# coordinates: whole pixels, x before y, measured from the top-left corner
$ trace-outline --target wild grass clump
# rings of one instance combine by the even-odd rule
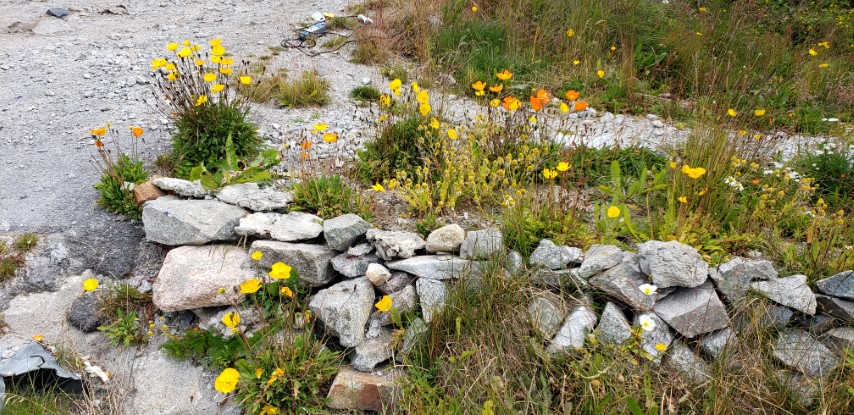
[[[130,153],[124,153],[122,146],[116,137],[118,133],[108,126],[91,130],[99,157],[94,158],[96,163],[102,172],[100,182],[94,186],[101,194],[97,202],[99,206],[110,212],[125,215],[131,219],[141,219],[141,207],[137,204],[132,190],[134,185],[139,184],[147,180],[149,176],[137,152],[137,141],[142,139],[143,129],[139,127],[130,127],[131,138]],[[102,140],[109,132],[114,152],[106,149]]]
[[[98,328],[113,346],[122,346],[127,347],[147,343],[150,337],[154,335],[155,331],[166,331],[161,324],[159,328],[155,326],[154,311],[152,303],[152,297],[150,293],[142,293],[135,288],[125,283],[110,284],[105,290],[89,293],[85,295],[98,295],[100,306],[99,313],[107,322]]]
[[[25,264],[25,255],[34,249],[38,242],[39,238],[37,234],[28,233],[17,236],[9,245],[4,241],[0,241],[0,282],[4,282],[13,278],[16,274],[18,269]]]
[[[210,51],[202,52],[203,47],[186,41],[181,45],[173,42],[166,47],[173,56],[169,58],[157,58],[152,61],[152,69],[155,74],[154,91],[162,112],[174,120],[176,129],[173,135],[173,157],[177,165],[177,173],[181,176],[186,176],[192,168],[202,165],[210,167],[224,156],[225,140],[231,136],[237,156],[243,158],[254,156],[259,150],[261,139],[249,117],[250,108],[247,98],[233,91],[237,85],[251,85],[252,77],[247,73],[248,62],[242,62],[243,73],[235,69],[235,59],[227,55],[221,39],[210,40]]]
[[[397,171],[405,171],[412,175],[416,167],[420,166],[423,160],[421,150],[425,146],[423,132],[420,128],[421,120],[414,116],[391,119],[387,122],[381,123],[376,140],[365,143],[365,150],[359,150],[356,166],[357,175],[363,183],[372,183],[393,177]]]
[[[329,81],[323,78],[314,71],[304,71],[300,78],[291,81],[279,83],[279,91],[274,95],[280,105],[287,108],[318,107],[324,106],[330,103],[331,99],[329,95]]]
[[[327,175],[323,174],[318,176],[306,176],[300,182],[293,184],[292,191],[295,199],[290,205],[290,210],[312,213],[326,219],[332,218],[347,213],[357,213],[364,219],[371,220],[371,212],[358,190],[346,182],[342,176],[335,174]]]
[[[381,94],[379,90],[369,85],[364,85],[353,88],[350,93],[351,98],[361,101],[366,102],[378,102],[380,98]]]

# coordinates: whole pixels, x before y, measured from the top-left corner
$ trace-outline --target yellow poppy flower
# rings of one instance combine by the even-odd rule
[[[337,133],[329,132],[325,132],[322,137],[325,142],[329,143],[333,143],[337,141],[338,139],[338,135]]]
[[[239,373],[236,369],[232,368],[225,368],[221,373],[215,380],[215,389],[220,392],[226,394],[231,392],[235,389],[237,384],[239,380]]]
[[[605,74],[604,70],[599,70],[597,71],[597,75],[599,78],[603,78]]]
[[[573,37],[575,33],[573,29],[569,28],[571,29],[567,29],[566,33],[567,37]]]
[[[543,171],[543,175],[545,179],[550,180],[555,178],[558,174],[557,170],[552,170],[544,167]]]
[[[733,117],[737,116],[737,111],[731,108],[727,110],[727,114],[731,117]]]
[[[263,252],[259,251],[255,251],[251,254],[251,258],[254,260],[261,260],[263,257]]]
[[[232,68],[220,68],[219,71],[221,74],[228,75],[232,74],[233,72]]]
[[[758,109],[754,110],[754,115],[758,117],[764,116],[766,114],[766,110],[764,109]]]
[[[255,278],[243,282],[240,286],[241,293],[246,294],[252,294],[258,291],[261,287],[261,281]]]
[[[237,327],[240,323],[241,319],[239,314],[235,312],[229,312],[224,315],[222,319],[222,323],[228,327],[233,329]]]
[[[565,172],[569,170],[570,166],[571,165],[567,162],[559,162],[556,168],[557,170],[561,172]]]
[[[372,186],[372,189],[377,192],[385,192],[385,188],[379,183],[377,183]]]
[[[438,130],[440,127],[440,123],[437,118],[432,118],[430,122],[430,127],[434,129],[434,130]]]
[[[38,334],[33,336],[32,335],[32,339],[37,342],[43,342],[44,338],[43,335]]]
[[[501,102],[499,99],[495,98],[490,101],[489,105],[494,108],[499,106],[500,104],[501,106]]]
[[[416,82],[412,82],[411,85],[412,90],[416,93],[419,93],[420,91],[420,87],[418,83]]]
[[[449,138],[453,139],[457,139],[458,138],[458,134],[456,130],[454,129],[449,129],[447,132]]]
[[[432,109],[429,103],[421,103],[419,106],[419,112],[420,112],[422,116],[426,116],[430,113]]]
[[[186,58],[190,56],[191,56],[192,52],[190,48],[184,47],[177,52],[177,56],[181,58]]]
[[[221,65],[232,65],[234,62],[233,58],[227,57],[223,57],[220,62]]]
[[[101,137],[102,137],[107,133],[107,129],[103,127],[99,128],[98,128],[90,130],[91,134]]]
[[[208,99],[208,97],[204,95],[202,95],[197,98],[195,105],[196,107],[200,106],[206,103]]]
[[[499,80],[506,81],[512,78],[513,74],[506,69],[503,70],[503,71],[496,74]]]
[[[212,47],[215,46],[220,46],[222,41],[222,38],[217,38],[209,41],[209,43]]]
[[[683,196],[680,196],[678,199],[679,202],[684,204],[688,202],[687,197]]]
[[[486,86],[487,85],[485,82],[481,81],[477,81],[471,85],[474,90],[477,91],[482,92]]]
[[[240,83],[244,85],[250,85],[252,80],[250,76],[244,75],[245,76],[240,76],[239,79]]]
[[[385,295],[375,304],[376,308],[381,312],[388,312],[391,308],[393,304],[392,300],[391,300],[390,296],[386,295]]]
[[[424,104],[428,103],[429,101],[429,96],[427,92],[425,91],[420,91],[419,93],[418,91],[416,98],[417,102]]]
[[[211,54],[215,56],[221,56],[225,54],[225,48],[220,45],[216,45],[211,48]]]
[[[174,43],[170,43],[167,45],[167,49],[170,51],[174,51],[177,50],[178,46],[179,46],[178,43],[172,42]]]
[[[217,63],[217,64],[221,61],[221,57],[219,56],[211,56],[210,59],[212,63]]]
[[[619,217],[621,212],[620,208],[612,205],[608,208],[606,213],[608,217],[613,219]]]
[[[278,408],[268,405],[265,404],[261,411],[258,415],[277,415],[280,413]]]
[[[812,56],[815,56],[819,53],[816,50],[811,48],[808,53]]]
[[[665,344],[661,343],[657,343],[655,346],[656,350],[660,352],[664,352],[667,348],[667,347]]]
[[[99,284],[98,280],[93,278],[88,278],[90,279],[86,279],[83,283],[83,289],[88,292],[95,291],[97,288]]]
[[[573,60],[572,64],[575,66],[579,65],[580,64],[580,60],[576,59],[577,60]]]
[[[205,62],[204,60],[200,59],[195,59],[194,62],[195,65],[200,67],[203,66],[204,66]]]
[[[561,102],[560,107],[561,112],[566,113],[570,112],[570,110],[569,106],[565,103]]]
[[[281,262],[275,262],[271,268],[271,270],[268,274],[271,278],[276,279],[288,279],[291,277],[292,267]]]
[[[292,291],[289,287],[285,286],[280,288],[279,293],[280,296],[285,296],[289,298],[293,298],[294,295]]]
[[[385,107],[390,106],[391,102],[391,97],[387,95],[381,95],[379,100],[381,105]]]
[[[827,63],[823,63],[819,64],[820,69],[821,68],[825,68],[829,67],[829,64]]]
[[[223,84],[216,83],[212,85],[211,90],[213,93],[217,93],[220,92],[225,89],[225,85]]]
[[[499,93],[503,90],[504,86],[503,84],[500,84],[496,86],[489,87],[489,90],[494,93]]]
[[[314,131],[316,133],[325,131],[328,127],[328,124],[324,123],[317,123],[313,125]]]
[[[260,368],[256,368],[255,373],[256,378],[260,378],[263,374],[263,369],[259,367]]]
[[[683,165],[681,171],[688,176],[693,179],[698,179],[706,173],[706,169],[699,167],[693,168],[686,164],[687,165]]]

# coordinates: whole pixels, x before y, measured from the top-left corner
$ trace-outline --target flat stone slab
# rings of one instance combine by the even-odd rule
[[[807,277],[804,275],[793,275],[788,277],[750,283],[751,289],[760,293],[776,303],[798,310],[806,314],[811,315],[815,314],[817,302],[814,294],[807,284]]]
[[[369,339],[363,341],[352,350],[351,366],[355,369],[362,372],[370,372],[379,364],[390,359],[393,354],[392,341],[392,330],[388,329],[383,329],[376,337]]]
[[[766,260],[750,259],[739,257],[734,257],[729,261],[716,267],[710,268],[710,276],[715,282],[718,289],[730,303],[737,304],[741,302],[749,291],[751,282],[759,280],[766,280],[777,279],[779,276],[772,263]]]
[[[399,379],[405,375],[405,371],[398,369],[394,369],[380,373],[362,373],[346,367],[342,367],[333,382],[327,395],[329,408],[334,409],[354,411],[372,411],[381,413],[385,410],[393,409],[400,396],[400,390]]]
[[[353,278],[366,275],[366,271],[368,270],[370,264],[374,264],[381,263],[381,260],[376,255],[370,254],[358,256],[354,256],[344,253],[332,258],[331,263],[334,269],[346,277]]]
[[[622,262],[624,252],[618,247],[614,245],[606,245],[594,244],[583,254],[583,260],[578,270],[578,274],[580,278],[586,279],[598,273],[618,265]]]
[[[854,300],[854,270],[847,270],[839,273],[833,276],[818,281],[816,284],[819,290],[828,295],[845,299]]]
[[[719,298],[711,282],[695,288],[679,289],[660,300],[656,303],[653,309],[657,315],[665,321],[675,330],[687,338],[692,338],[698,335],[727,327],[730,323],[726,308]]]
[[[581,264],[584,256],[583,251],[579,248],[564,246],[558,246],[548,239],[543,239],[532,253],[529,260],[529,264],[534,267],[541,267],[552,270],[558,270],[565,269],[571,263]]]
[[[200,181],[191,181],[175,178],[162,177],[151,180],[153,184],[162,190],[171,192],[179,196],[193,198],[204,198],[211,195],[211,192],[207,190],[201,185]]]
[[[229,185],[224,187],[215,194],[216,198],[226,203],[239,206],[253,211],[260,212],[279,210],[284,209],[289,203],[293,201],[293,195],[289,192],[280,191],[270,187],[261,188],[257,183],[242,183],[240,184]]]
[[[531,282],[541,284],[551,288],[566,289],[580,291],[589,285],[587,281],[579,277],[577,268],[573,269],[556,270],[544,269],[537,269],[532,275]]]
[[[440,313],[443,310],[450,295],[450,290],[448,284],[440,280],[424,279],[418,279],[416,282],[416,288],[420,303],[424,320],[426,323],[430,323],[436,314]]]
[[[603,343],[615,345],[621,345],[630,339],[632,336],[631,326],[622,310],[612,302],[608,302],[601,315],[597,328],[598,333],[597,338]]]
[[[834,353],[806,332],[798,329],[791,329],[780,333],[773,349],[773,356],[784,365],[812,377],[821,377],[827,375],[839,364],[839,360]]]
[[[503,235],[498,229],[492,228],[481,230],[468,232],[460,248],[460,257],[463,259],[481,260],[486,259],[503,251]]]
[[[534,329],[546,340],[551,340],[557,332],[561,324],[564,320],[564,313],[558,303],[552,299],[541,296],[537,296],[531,302],[528,307],[528,317]]]
[[[253,213],[241,219],[234,231],[239,235],[266,237],[285,242],[293,242],[310,240],[318,237],[323,232],[323,219],[315,215],[301,212],[291,212],[287,214],[271,213]]]
[[[373,244],[376,250],[378,256],[387,261],[397,258],[411,258],[415,255],[415,251],[425,248],[426,242],[417,234],[411,232],[393,231],[385,231],[377,229],[371,229],[366,232],[366,239]]]
[[[693,384],[700,384],[711,379],[711,371],[709,365],[692,349],[679,340],[675,340],[672,344],[663,361],[663,366],[674,370],[679,376]]]
[[[206,246],[184,246],[173,249],[168,252],[152,289],[154,306],[163,311],[172,312],[207,307],[228,305],[243,302],[244,295],[233,288],[245,281],[257,277],[257,272],[252,265],[250,257],[244,249],[230,245],[210,245]],[[222,293],[218,292],[222,288],[226,289]]]
[[[828,346],[841,354],[844,354],[846,350],[850,350],[854,351],[854,327],[839,327],[829,330],[824,336],[824,340]]]
[[[638,257],[635,253],[626,252],[621,263],[589,279],[588,283],[595,288],[624,303],[635,310],[644,311],[650,311],[656,302],[656,295],[646,295],[640,290],[640,286],[649,282],[648,277],[641,272]]]
[[[234,230],[246,213],[243,209],[238,207],[214,200],[183,200],[172,197],[164,196],[144,204],[142,215],[142,220],[146,238],[150,241],[172,246],[183,245],[202,245],[210,242],[235,240],[237,236]]]
[[[454,256],[446,255],[426,255],[385,263],[386,267],[393,270],[403,271],[414,275],[423,278],[442,280],[456,278],[467,273],[478,273],[483,266],[483,262],[466,260]]]
[[[366,278],[358,278],[343,281],[328,288],[318,291],[311,299],[309,307],[313,314],[318,318],[329,333],[338,338],[340,344],[345,347],[355,347],[362,343],[365,338],[365,327],[371,313],[375,299],[373,287]]]
[[[369,223],[356,214],[349,213],[324,221],[323,228],[324,236],[328,246],[333,249],[340,251],[347,250],[354,243],[367,233],[366,232],[372,227]]]
[[[579,306],[570,311],[561,327],[547,348],[547,351],[551,353],[570,353],[583,347],[588,334],[593,332],[598,318],[597,314],[592,310],[585,306]]]
[[[335,276],[331,262],[332,258],[339,253],[323,245],[301,244],[275,241],[257,240],[251,246],[250,251],[260,251],[263,255],[258,264],[263,269],[269,271],[274,263],[282,262],[297,270],[300,280],[300,284],[311,287],[316,287],[325,285],[332,281]]]
[[[653,284],[661,288],[673,287],[673,286],[690,288],[699,286],[705,282],[709,273],[709,266],[702,258],[695,248],[676,241],[649,241],[638,245],[638,253],[641,271],[652,278]]]
[[[837,318],[850,324],[854,324],[854,301],[847,301],[839,298],[821,295],[816,295],[818,307],[824,314]]]
[[[730,328],[729,327],[710,333],[707,335],[699,342],[701,351],[706,355],[713,359],[716,359],[720,357],[726,352],[728,348],[734,345],[737,339],[735,332]]]

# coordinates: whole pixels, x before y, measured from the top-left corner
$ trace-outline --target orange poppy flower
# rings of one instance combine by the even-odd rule
[[[496,74],[496,75],[500,80],[505,81],[506,81],[512,78],[513,74],[506,69],[503,70],[503,71]]]
[[[576,111],[582,111],[588,108],[588,105],[586,101],[577,101],[576,103],[575,101],[574,107]]]
[[[512,96],[508,96],[503,99],[502,104],[501,104],[504,109],[507,110],[511,112],[517,110],[520,106],[520,101],[516,98]]]
[[[534,111],[540,111],[547,101],[541,99],[534,96],[530,96],[530,102],[531,106]]]
[[[310,149],[311,148],[313,143],[310,141],[305,141],[299,145],[304,150]]]
[[[481,81],[478,81],[472,84],[472,88],[477,91],[483,91],[487,84],[485,82]]]
[[[104,145],[102,141],[100,140],[96,140],[95,142],[95,146],[98,148],[102,148]]]
[[[570,90],[566,92],[565,96],[566,96],[568,100],[573,101],[574,101],[579,98],[580,95],[579,92],[578,92],[574,90]]]
[[[142,128],[138,127],[133,127],[131,130],[132,135],[135,137],[137,137],[141,136],[144,132],[144,131]]]
[[[498,93],[502,91],[504,87],[504,85],[503,84],[499,84],[499,85],[491,87],[489,87],[489,89],[491,92]]]

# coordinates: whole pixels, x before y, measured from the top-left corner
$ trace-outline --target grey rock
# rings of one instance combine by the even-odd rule
[[[622,310],[612,302],[608,302],[601,316],[597,327],[598,333],[597,339],[606,344],[621,345],[632,337],[632,333],[631,326]]]
[[[370,254],[359,256],[352,256],[347,253],[343,253],[332,258],[331,263],[334,269],[346,277],[353,278],[366,275],[365,274],[371,264],[375,264],[381,262],[378,256]]]
[[[708,265],[694,248],[676,241],[649,241],[638,245],[638,253],[641,271],[652,278],[653,284],[661,288],[676,286],[689,288],[698,286],[704,283],[710,274]]]
[[[524,260],[521,254],[516,251],[511,251],[505,256],[504,263],[504,267],[508,274],[513,275],[517,274],[523,270],[524,264]]]
[[[787,326],[794,315],[794,311],[787,307],[771,304],[762,314],[761,325],[779,328]]]
[[[161,245],[144,240],[139,242],[136,257],[134,261],[132,274],[136,277],[143,279],[156,277],[162,265],[166,252]]]
[[[635,253],[626,252],[621,263],[589,279],[588,283],[595,288],[624,303],[635,310],[644,311],[651,311],[657,296],[644,294],[638,287],[649,282],[647,276],[641,272],[638,257]]]
[[[701,358],[690,348],[681,341],[677,339],[672,344],[663,361],[663,366],[673,370],[684,379],[693,384],[699,384],[711,379],[711,372],[707,363]]]
[[[395,271],[397,272],[392,272],[391,278],[384,284],[376,288],[380,291],[385,294],[390,294],[401,290],[414,282],[416,277],[405,272]]]
[[[692,338],[699,334],[706,333],[729,326],[729,319],[726,308],[719,298],[711,282],[695,288],[680,289],[658,301],[653,308],[656,314],[664,320],[674,329],[687,338]]]
[[[101,302],[99,297],[94,293],[84,293],[73,301],[67,315],[67,321],[74,327],[85,333],[90,333],[96,331],[99,326],[103,325],[107,321],[101,314]]]
[[[571,263],[581,263],[583,258],[583,251],[579,248],[564,246],[557,246],[551,240],[543,239],[531,255],[529,262],[530,266],[541,267],[552,270],[558,270],[565,269]]]
[[[252,243],[250,251],[259,251],[264,254],[258,265],[264,269],[270,269],[275,262],[282,262],[296,269],[299,274],[301,284],[312,287],[324,286],[334,279],[334,272],[330,261],[338,252],[325,246],[317,245],[289,243],[285,242],[260,240]]]
[[[309,304],[309,308],[330,334],[339,338],[339,343],[345,347],[353,347],[358,345],[364,340],[365,326],[368,321],[374,302],[374,288],[366,278],[357,278],[344,281],[317,292],[312,298]]]
[[[406,329],[404,335],[403,344],[401,348],[401,353],[404,355],[408,354],[417,344],[421,343],[423,339],[426,335],[429,329],[424,320],[417,316],[409,325]]]
[[[291,212],[287,214],[271,213],[253,213],[241,219],[234,231],[239,235],[244,235],[264,237],[271,237],[276,240],[287,242],[303,241],[313,239],[319,236],[323,230],[323,220],[316,215],[300,212]]]
[[[58,18],[62,18],[67,17],[70,13],[68,9],[59,7],[52,7],[47,10],[46,14],[50,16]]]
[[[754,281],[761,280],[769,280],[778,278],[779,276],[772,263],[766,260],[758,260],[739,257],[734,257],[729,261],[710,269],[710,276],[715,282],[718,289],[729,302],[735,304],[741,303],[749,290],[749,284]]]
[[[812,377],[821,377],[830,373],[839,363],[838,358],[826,347],[807,333],[798,329],[792,329],[781,332],[773,348],[773,356],[784,365]]]
[[[14,291],[21,293],[30,293],[44,291],[56,291],[61,285],[62,278],[71,267],[70,251],[67,247],[69,243],[60,235],[50,235],[45,237],[41,237],[35,248],[24,257],[26,261],[23,270],[18,271],[19,277],[14,281],[15,287]]]
[[[141,241],[145,240],[145,232],[137,224],[121,221],[111,221],[110,226],[97,225],[93,224],[66,232],[65,237],[55,243],[45,240],[52,263],[57,264],[64,264],[67,257],[70,273],[78,273],[90,268],[97,274],[120,278],[134,272],[134,261],[139,250]]]
[[[418,304],[418,296],[415,287],[410,285],[397,292],[389,294],[389,296],[392,301],[392,307],[397,309],[401,313],[415,311]],[[371,322],[376,321],[381,326],[387,326],[392,324],[391,312],[382,312],[378,310],[374,310],[371,316]]]
[[[607,245],[593,244],[584,255],[584,259],[578,270],[579,278],[586,279],[600,272],[616,266],[622,262],[624,253],[619,247],[612,245]]]
[[[654,362],[661,363],[661,356],[664,352],[658,350],[657,345],[663,345],[665,349],[669,348],[674,339],[674,336],[669,326],[658,316],[652,312],[636,314],[633,323],[634,326],[639,326],[641,316],[648,316],[651,320],[655,322],[655,328],[650,331],[641,330],[640,343],[642,349],[652,356]]]
[[[578,276],[578,269],[560,270],[556,271],[547,269],[540,269],[534,272],[531,278],[531,282],[537,284],[541,284],[547,287],[562,289],[567,289],[579,291],[588,286],[588,282]]]
[[[793,275],[788,277],[750,283],[751,289],[760,293],[776,303],[798,310],[806,314],[811,315],[815,314],[817,302],[814,294],[807,285],[807,277],[804,275]]]
[[[796,372],[784,369],[780,369],[775,372],[777,379],[781,386],[787,390],[801,405],[807,407],[811,406],[819,392],[819,388],[813,379]]]
[[[563,324],[548,346],[547,351],[551,353],[570,353],[583,347],[588,334],[593,332],[598,317],[594,311],[585,306],[581,305],[573,309],[567,316]]]
[[[442,252],[451,253],[458,252],[466,236],[465,230],[457,224],[450,224],[432,231],[428,236],[426,242],[426,251],[432,253]]]
[[[821,335],[838,326],[838,322],[835,318],[824,315],[816,315],[807,317],[805,324],[808,331],[811,335],[817,336]]]
[[[825,314],[849,323],[850,324],[854,324],[854,302],[828,296],[820,295],[816,295],[817,304],[819,309]]]
[[[483,266],[483,262],[464,260],[459,258],[446,255],[438,256],[431,256],[420,256],[386,263],[386,267],[393,270],[403,271],[422,278],[436,279],[441,280],[455,278],[468,273],[478,273]]]
[[[564,320],[565,314],[562,310],[558,302],[542,296],[537,296],[531,302],[528,307],[528,317],[534,329],[546,340],[551,340],[557,332],[561,324]]]
[[[369,223],[356,214],[349,213],[328,220],[323,223],[323,228],[324,236],[329,247],[336,250],[343,251],[347,249],[367,232],[372,227]]]
[[[387,268],[380,264],[376,263],[370,263],[367,267],[365,275],[371,283],[375,286],[381,286],[387,282],[391,277],[391,272]]]
[[[730,328],[729,327],[707,334],[699,343],[701,351],[706,355],[713,359],[717,359],[726,353],[727,349],[735,344],[736,338],[735,332]]]
[[[363,243],[347,248],[347,254],[353,256],[361,256],[366,255],[374,251],[373,245],[367,243]]]
[[[397,258],[411,258],[415,255],[415,251],[422,249],[426,246],[426,242],[417,234],[409,232],[395,231],[384,231],[376,229],[369,229],[366,234],[367,240],[373,244],[379,257],[388,261]]]
[[[211,195],[211,192],[205,189],[201,184],[199,180],[195,181],[191,181],[175,178],[156,178],[151,182],[156,186],[162,190],[171,192],[179,196],[194,198],[204,198]]]
[[[460,248],[460,257],[463,259],[472,259],[477,260],[486,259],[503,251],[503,235],[498,229],[492,228],[468,232]]]
[[[852,300],[854,300],[854,270],[848,270],[818,281],[816,284],[819,290],[824,293],[831,296]]]
[[[378,336],[363,341],[353,349],[351,360],[351,366],[358,371],[366,372],[370,372],[379,364],[390,359],[393,354],[392,341],[392,331],[388,329],[383,329]]]
[[[423,278],[419,278],[416,282],[416,287],[421,306],[423,318],[426,323],[430,323],[435,315],[439,313],[445,306],[450,294],[447,283],[437,280]]]
[[[244,216],[246,212],[241,208],[213,200],[182,200],[165,196],[146,203],[143,208],[142,219],[147,240],[170,246],[183,245],[201,245],[212,242],[234,240],[237,236],[234,230]]]
[[[824,335],[825,343],[830,346],[830,348],[842,354],[847,350],[854,351],[854,327],[838,327],[830,330]]]
[[[244,295],[233,288],[254,277],[255,273],[249,255],[241,248],[229,245],[210,245],[206,246],[182,246],[168,252],[153,288],[153,303],[158,309],[169,312],[193,309],[197,308],[235,304],[243,301]],[[219,293],[220,288],[225,288],[224,293]]]
[[[216,198],[226,203],[239,206],[257,212],[263,212],[284,209],[289,203],[293,201],[293,195],[289,192],[280,191],[270,187],[261,188],[257,183],[250,183],[232,184],[224,187],[215,194]]]

